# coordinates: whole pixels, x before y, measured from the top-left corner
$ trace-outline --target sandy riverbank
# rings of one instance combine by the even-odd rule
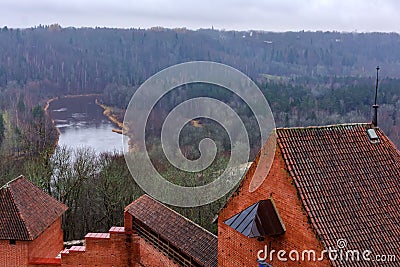
[[[123,133],[125,128],[123,122],[122,123],[114,113],[113,115],[112,108],[112,107],[106,105],[101,103],[100,102],[97,98],[95,101],[96,104],[102,108],[103,108],[104,112],[103,113],[108,119],[119,127],[122,132],[120,133]],[[115,132],[119,133],[119,130],[115,129],[115,131],[113,130]]]
[[[132,154],[136,149],[133,143],[133,139],[131,135],[129,135],[129,130],[128,126],[124,125],[124,123],[118,119],[117,114],[116,116],[113,112],[113,107],[108,106],[101,103],[96,98],[96,104],[103,108],[104,110],[103,114],[112,122],[117,125],[120,129],[112,129],[112,131],[119,134],[123,134],[129,137],[128,146],[129,146],[129,150]]]

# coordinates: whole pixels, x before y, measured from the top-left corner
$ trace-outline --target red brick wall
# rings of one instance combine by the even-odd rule
[[[59,252],[63,249],[63,235],[61,227],[61,218],[55,222],[38,237],[32,241],[20,241],[16,240],[16,245],[10,245],[10,240],[0,240],[0,267],[19,266],[28,266],[30,260],[34,258],[53,258],[57,256]]]
[[[302,204],[298,197],[297,191],[288,173],[281,152],[278,146],[272,167],[268,175],[261,186],[255,192],[249,193],[249,185],[255,170],[256,164],[265,164],[265,160],[260,159],[260,155],[265,155],[265,147],[257,156],[255,164],[252,165],[241,184],[239,188],[229,200],[224,209],[220,212],[218,222],[218,266],[233,266],[238,267],[243,266],[248,267],[253,266],[257,266],[257,252],[267,246],[269,251],[272,249],[278,251],[282,249],[288,252],[295,249],[301,253],[304,250],[316,250],[318,257],[323,249],[308,221],[306,213],[302,208]],[[278,237],[268,237],[263,241],[257,241],[257,239],[249,239],[223,223],[224,221],[260,200],[269,198],[271,196],[274,201],[281,218],[286,228],[286,233]],[[267,259],[274,267],[285,266],[331,266],[329,261],[317,262],[300,261],[298,262],[290,261],[284,262],[278,261],[275,253],[272,263]],[[286,253],[285,257],[289,257]]]
[[[74,266],[90,267],[97,266],[133,266],[138,259],[138,252],[137,237],[134,235],[127,235],[124,233],[119,234],[111,234],[109,238],[86,238],[86,251],[82,252],[70,252],[67,254],[62,254],[61,266],[65,267]]]
[[[16,241],[16,245],[10,245],[10,241],[8,240],[0,240],[0,267],[19,266],[19,267],[28,266],[28,242],[26,241]]]
[[[170,267],[178,266],[171,260],[161,252],[155,248],[149,243],[142,238],[138,237],[137,241],[139,249],[139,258],[137,264],[142,267],[144,266],[149,267],[157,267],[172,266]],[[124,216],[124,225],[126,233],[133,233],[132,225],[133,221],[132,215],[125,211]]]
[[[61,223],[61,217],[60,217],[36,239],[29,243],[29,259],[38,258],[53,258],[57,256],[63,248],[63,235]]]
[[[110,238],[102,238],[86,237],[86,246],[85,251],[69,251],[69,253],[62,253],[61,262],[61,267],[66,267],[79,266],[83,267],[104,266],[116,266],[165,267],[173,267],[177,265],[161,252],[134,233],[132,229],[132,217],[129,213],[125,212],[125,225],[124,232],[114,233],[116,232],[110,232]]]
[[[176,264],[161,252],[148,243],[142,238],[139,238],[140,262],[141,265],[138,266],[155,267],[176,267],[180,266]]]
[[[62,253],[61,264],[62,267],[66,267],[79,266],[83,267],[104,266],[124,266],[167,267],[171,267],[178,266],[166,256],[144,240],[136,235],[116,234],[111,234],[109,238],[86,238],[86,251],[78,252],[71,251],[67,254]]]
[[[124,229],[125,233],[129,234],[133,233],[133,227],[132,229],[133,223],[133,219],[132,215],[128,212],[124,211]]]

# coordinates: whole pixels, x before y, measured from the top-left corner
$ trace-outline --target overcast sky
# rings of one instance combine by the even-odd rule
[[[326,30],[368,32],[376,31],[393,32],[400,32],[400,0],[394,0],[246,0],[205,0],[201,1],[179,0],[2,0],[0,7],[0,27],[6,26],[14,28],[21,28],[58,23],[62,26],[89,27],[101,26],[124,28],[148,28],[153,26],[176,27],[186,27],[191,29],[206,28],[248,30],[284,31],[313,30]]]

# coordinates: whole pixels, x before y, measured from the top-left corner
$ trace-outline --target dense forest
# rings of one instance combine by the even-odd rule
[[[278,127],[287,127],[371,121],[371,106],[373,102],[375,85],[375,66],[381,66],[381,78],[378,99],[379,105],[379,125],[396,145],[400,147],[400,125],[398,119],[400,115],[400,35],[393,33],[288,32],[228,31],[205,29],[198,30],[153,28],[147,29],[64,28],[57,24],[26,29],[10,29],[5,27],[0,30],[0,179],[1,184],[21,174],[25,175],[36,184],[70,207],[64,219],[65,239],[81,238],[87,231],[106,231],[112,224],[122,224],[122,211],[125,205],[143,193],[130,176],[122,156],[115,153],[96,155],[89,149],[73,151],[66,147],[56,147],[57,132],[45,109],[46,101],[53,97],[66,95],[95,93],[100,95],[100,101],[120,111],[117,115],[121,120],[129,100],[139,85],[152,75],[166,67],[179,63],[196,60],[208,60],[223,63],[239,69],[255,81],[269,102]],[[163,98],[154,109],[151,118],[152,139],[148,149],[157,168],[177,184],[185,180],[185,174],[170,169],[160,149],[156,145],[163,119],[173,107],[185,100],[198,96],[210,96],[225,102],[235,110],[244,121],[250,135],[252,150],[250,161],[260,147],[254,119],[245,105],[239,98],[223,89],[210,86],[201,86],[195,90],[189,86],[177,89]],[[180,145],[188,157],[196,158],[198,154],[197,146],[198,140],[210,136],[219,144],[219,158],[216,166],[225,166],[230,147],[223,129],[205,120],[190,139],[182,138]],[[192,209],[177,209],[182,213],[208,229],[215,231],[212,220],[224,203],[223,199],[214,204]],[[194,129],[186,127],[182,136],[190,136],[185,132]],[[213,170],[204,175],[212,176]]]
[[[399,34],[375,33],[304,32],[287,32],[283,33],[265,32],[248,32],[205,30],[192,31],[183,29],[169,29],[157,28],[148,30],[138,29],[62,28],[58,25],[52,25],[23,30],[3,28],[0,33],[0,86],[6,86],[11,80],[24,85],[33,81],[48,81],[51,86],[44,92],[49,93],[55,90],[60,90],[64,93],[79,93],[90,90],[103,91],[108,84],[115,83],[121,85],[137,85],[159,70],[171,65],[192,60],[210,60],[227,64],[240,70],[251,77],[255,78],[264,73],[282,76],[340,76],[369,77],[375,66],[380,65],[385,72],[385,76],[400,77],[398,69],[400,61],[400,53],[398,49],[400,38]]]

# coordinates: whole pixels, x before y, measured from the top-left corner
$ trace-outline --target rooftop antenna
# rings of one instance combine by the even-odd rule
[[[377,96],[378,92],[379,78],[379,72],[380,68],[378,65],[376,68],[376,83],[375,98],[374,105],[372,106],[374,110],[373,113],[374,111],[372,123],[376,128],[378,125],[377,118],[377,114],[379,106],[378,104],[377,106]]]

